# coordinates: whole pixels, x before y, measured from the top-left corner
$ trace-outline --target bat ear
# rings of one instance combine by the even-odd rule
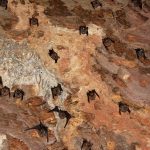
[[[41,125],[42,123],[42,122],[40,118],[39,121]]]

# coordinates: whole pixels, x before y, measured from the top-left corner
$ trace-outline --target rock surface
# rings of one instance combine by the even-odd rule
[[[0,6],[0,75],[3,80],[3,85],[10,87],[11,96],[0,96],[0,149],[5,150],[80,150],[82,146],[84,139],[92,143],[92,150],[146,150],[150,149],[150,69],[150,27],[150,7],[149,0],[143,0],[142,9],[134,6],[131,0],[102,0],[102,7],[93,9],[89,0],[41,0],[8,0],[8,10]],[[49,141],[47,143],[45,135],[43,137],[35,130],[25,131],[26,128],[39,124],[41,120],[48,128]],[[66,120],[59,117],[58,112],[48,112],[58,105],[60,109],[68,111],[72,116],[65,129],[64,127]],[[123,101],[128,104],[131,111],[131,114],[125,113],[119,114],[118,102]],[[53,100],[51,88],[56,86],[59,82],[63,90],[60,95]],[[138,61],[135,50],[137,48],[143,48],[146,56],[145,60]],[[88,104],[87,92],[93,89],[100,95]],[[22,89],[25,93],[23,100],[18,99],[13,97],[13,93],[17,88]],[[49,56],[48,52],[52,47],[60,58],[56,64]],[[86,25],[89,29],[89,35],[80,35],[78,30],[80,25]],[[105,37],[111,38],[114,42],[107,48],[102,44]],[[29,19],[33,16],[37,18],[39,22],[39,26],[29,25]]]

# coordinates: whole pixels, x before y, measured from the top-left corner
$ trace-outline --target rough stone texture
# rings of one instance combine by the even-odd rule
[[[150,7],[149,0],[143,0],[143,8],[141,11],[138,7],[134,7],[130,0],[102,0],[103,6],[93,10],[89,0],[26,0],[9,0],[7,11],[0,7],[0,75],[3,79],[3,84],[7,86],[11,89],[11,97],[0,97],[0,149],[7,150],[80,150],[84,138],[92,143],[92,150],[146,150],[150,149],[150,99],[149,101],[150,93],[150,36]],[[47,143],[45,137],[41,137],[35,130],[24,132],[26,128],[38,124],[40,120],[49,127],[49,142]],[[57,113],[47,112],[57,105],[63,110],[67,110],[72,116],[66,128],[64,130],[65,119],[60,119]],[[63,93],[54,100],[52,99],[51,87],[56,86],[59,82],[63,89]],[[125,113],[119,114],[118,101],[125,101],[129,106],[132,114]],[[88,103],[86,94],[88,90],[96,89],[100,97]],[[16,88],[22,88],[25,92],[24,100],[22,101],[13,98],[13,93]],[[144,48],[147,59],[141,62],[136,57],[135,48]],[[115,40],[109,49],[106,49],[102,43],[102,39],[107,36]],[[60,57],[57,64],[49,57],[48,52],[52,47]],[[89,27],[89,36],[83,35],[79,35],[78,29],[80,25],[85,25]],[[39,26],[29,26],[29,18],[33,15],[39,19]]]

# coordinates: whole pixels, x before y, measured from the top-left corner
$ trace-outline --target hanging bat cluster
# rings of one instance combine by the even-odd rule
[[[54,97],[61,95],[61,94],[63,90],[61,86],[61,84],[59,84],[56,86],[51,88],[52,96],[54,100],[56,98]]]
[[[95,0],[91,2],[92,7],[95,9],[100,6],[101,7],[102,7],[102,3],[99,2],[99,0]]]
[[[49,53],[49,55],[55,62],[56,64],[59,58],[60,58],[56,52],[52,49],[50,49],[48,55]]]
[[[44,136],[48,137],[47,138],[47,143],[49,141],[48,134],[48,127],[46,126],[40,121],[40,123],[39,124],[34,126],[30,128],[25,129],[25,131],[31,130],[35,129],[38,133],[39,135],[43,137]]]
[[[138,49],[135,49],[137,57],[137,60],[138,58],[141,62],[141,60],[145,60],[146,58],[145,54],[144,49],[140,48],[136,48]]]
[[[48,112],[54,112],[58,113],[59,118],[62,119],[66,119],[66,124],[65,122],[64,128],[66,127],[69,121],[72,117],[72,115],[67,111],[59,109],[59,108],[60,107],[56,106],[51,110]],[[47,138],[47,143],[48,141],[48,127],[45,125],[40,121],[40,123],[39,124],[25,130],[26,131],[34,129],[37,130],[40,136],[46,136]],[[6,86],[3,86],[3,83],[1,75],[0,78],[0,96],[11,96],[10,92],[10,88]],[[51,87],[51,90],[53,99],[55,99],[55,97],[60,96],[63,90],[60,83],[57,86]],[[91,101],[96,99],[96,95],[99,99],[100,97],[94,88],[93,90],[91,90],[86,93],[88,101],[89,104]],[[123,102],[119,102],[118,104],[119,108],[119,113],[121,116],[121,112],[127,112],[130,114],[131,112],[128,105],[127,104]],[[144,49],[140,48],[136,48],[138,49],[135,49],[137,57],[140,61],[146,59]],[[106,49],[109,49],[115,41],[112,39],[108,37],[107,37],[102,40],[102,42]],[[23,100],[25,93],[22,89],[16,89],[13,94],[13,97],[19,99]],[[57,63],[60,58],[56,51],[53,50],[55,49],[51,49],[48,51],[48,55]],[[93,144],[85,139],[83,139],[81,150],[91,150]],[[89,28],[85,25],[81,25],[83,26],[79,26],[79,34],[86,34],[88,37],[89,33]],[[33,16],[28,20],[30,26],[39,26],[39,23],[38,18],[37,18]],[[91,4],[93,8],[94,9],[95,9],[99,7],[102,7],[102,3],[98,0],[94,0],[90,2],[92,3]],[[142,9],[142,0],[131,0],[135,7],[140,7],[138,8]],[[0,0],[0,6],[5,7],[5,9],[7,9],[8,1],[9,0]],[[114,76],[114,80],[116,77],[117,76]]]
[[[108,50],[108,49],[114,42],[114,40],[110,39],[112,38],[107,37],[102,40],[103,44],[107,50]]]
[[[0,89],[3,87],[3,83],[1,75],[0,78]]]
[[[131,112],[129,108],[129,104],[128,106],[127,104],[123,102],[120,102],[118,103],[119,107],[119,113],[121,116],[121,112],[128,112],[130,115]]]
[[[38,19],[32,16],[33,17],[29,18],[29,23],[31,27],[31,25],[35,25],[39,26],[39,24]]]
[[[89,141],[86,140],[88,139],[83,139],[82,145],[81,146],[81,150],[92,150],[92,148],[93,144]]]
[[[140,7],[138,8],[142,9],[142,0],[132,0],[132,2],[134,5],[134,7]]]
[[[16,89],[13,95],[14,98],[20,98],[22,101],[25,94],[24,91],[20,89]]]
[[[81,35],[82,34],[86,34],[88,37],[88,27],[84,26],[80,26],[79,29],[79,34]]]
[[[2,96],[8,96],[8,94],[10,98],[10,89],[6,86],[5,86],[1,88],[0,91],[0,96],[4,97]]]
[[[9,96],[10,98],[10,90],[7,86],[3,86],[3,81],[1,75],[0,77],[0,96],[3,96],[1,97],[5,96]]]
[[[61,119],[65,119],[66,117],[66,123],[64,127],[64,129],[67,125],[69,121],[72,117],[71,114],[66,111],[62,110],[59,109],[58,106],[55,106],[54,109],[53,109],[48,112],[57,112],[60,118]]]
[[[91,100],[95,100],[96,96],[99,98],[99,96],[95,89],[92,90],[87,92],[88,103],[89,101],[89,104]]]
[[[0,78],[0,96],[4,97],[5,96],[9,96],[10,97],[11,96],[10,92],[10,88],[6,86],[3,86],[3,83],[1,75]],[[23,96],[25,95],[24,91],[20,89],[16,89],[13,94],[13,97],[16,98],[21,98],[19,99],[23,100]]]
[[[9,0],[0,0],[0,5],[1,7],[5,7],[5,9],[7,9],[8,1]]]

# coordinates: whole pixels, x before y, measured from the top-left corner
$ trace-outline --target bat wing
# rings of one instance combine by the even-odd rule
[[[48,130],[47,128],[47,133],[46,134],[47,138],[47,142],[49,142]]]
[[[34,129],[38,130],[39,129],[39,125],[35,125],[37,126],[34,126],[30,128],[25,129],[24,131],[26,131]]]
[[[66,123],[64,127],[65,128],[66,127],[68,123],[71,118],[71,116],[67,111],[66,118]]]
[[[100,97],[98,93],[95,91],[95,94],[99,97]]]
[[[90,98],[88,94],[87,95],[88,103],[90,103]]]

